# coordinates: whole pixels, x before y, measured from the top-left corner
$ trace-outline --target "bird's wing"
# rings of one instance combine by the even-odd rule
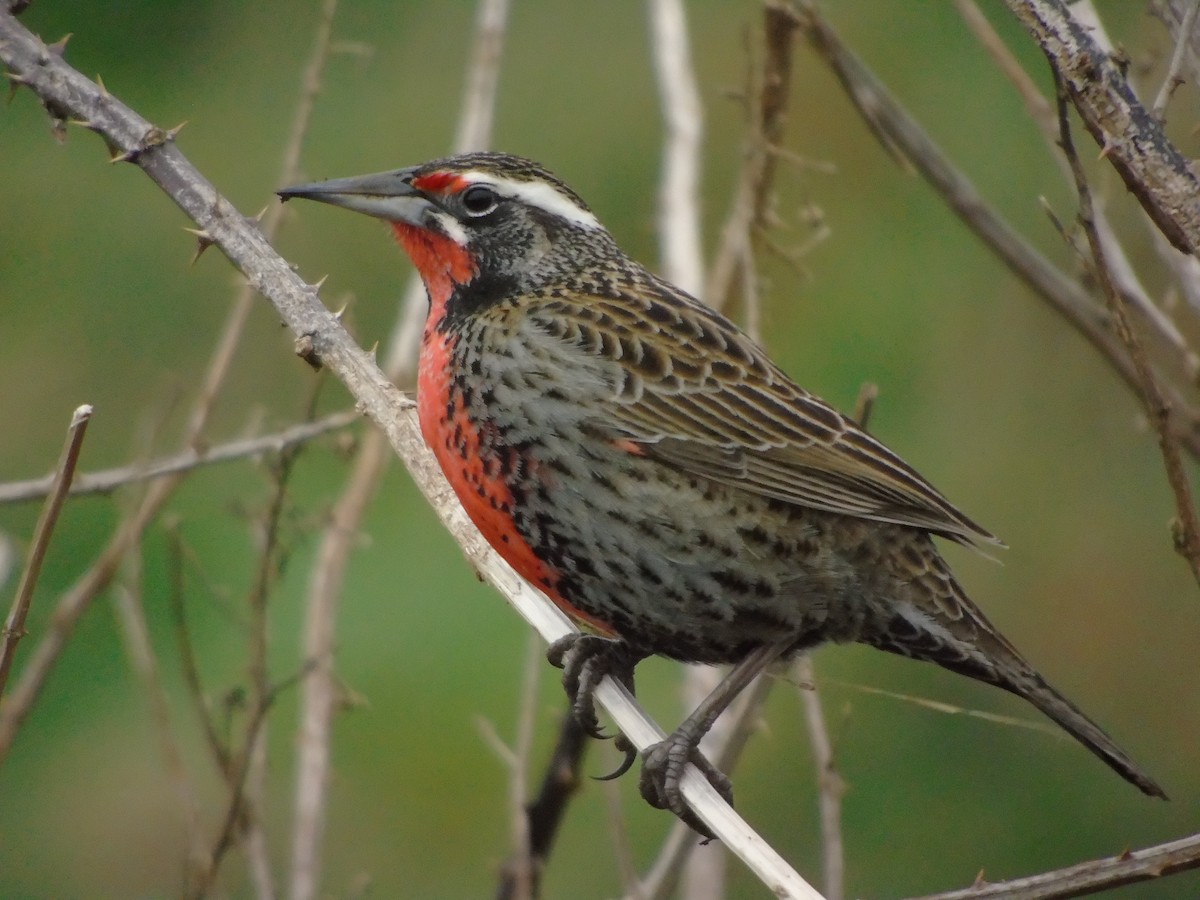
[[[575,351],[607,362],[613,391],[599,406],[593,425],[618,440],[636,443],[639,451],[686,471],[771,498],[841,514],[908,525],[937,533],[968,545],[1001,542],[962,513],[904,461],[848,418],[794,383],[753,342],[724,317],[648,274],[631,285],[598,284],[588,293],[558,291],[525,310],[550,337],[570,343]]]

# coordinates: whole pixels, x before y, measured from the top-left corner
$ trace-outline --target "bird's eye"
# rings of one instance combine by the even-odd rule
[[[492,188],[482,185],[470,186],[462,195],[461,201],[465,210],[472,216],[480,216],[485,215],[495,209],[499,202],[499,197]]]

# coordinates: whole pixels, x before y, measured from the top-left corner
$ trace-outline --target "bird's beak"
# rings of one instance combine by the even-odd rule
[[[422,227],[426,226],[426,213],[435,208],[431,202],[410,184],[411,168],[293,186],[276,192],[283,201],[298,197],[331,204],[392,222],[398,222]]]

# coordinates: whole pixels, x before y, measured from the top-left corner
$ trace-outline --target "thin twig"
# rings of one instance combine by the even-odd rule
[[[82,443],[93,410],[89,404],[75,409],[68,427],[67,436],[42,511],[36,524],[25,567],[17,587],[15,596],[3,629],[0,633],[0,698],[3,694],[19,642],[26,633],[24,627],[49,543],[72,482]]]
[[[1177,840],[1140,850],[1126,851],[1116,856],[1085,862],[1061,869],[1003,882],[977,884],[970,887],[923,897],[918,900],[997,900],[1017,898],[1021,900],[1049,900],[1082,896],[1130,884],[1154,880],[1200,867],[1200,833]]]
[[[688,37],[686,10],[681,0],[653,0],[649,5],[649,35],[663,128],[662,166],[657,197],[657,229],[664,277],[697,297],[704,297],[704,269],[700,233],[699,185],[703,134],[703,114]],[[694,900],[722,896],[726,880],[726,853],[717,845],[710,854],[689,856],[683,876],[685,895]],[[621,881],[629,895],[636,896],[637,871],[634,865],[617,785],[607,784],[605,794],[608,823]],[[703,666],[686,666],[683,670],[682,697],[685,712],[694,708],[720,683],[719,669]],[[702,753],[726,726],[720,718],[706,737]]]
[[[658,233],[663,272],[666,278],[695,296],[702,296],[704,272],[699,210],[700,150],[703,138],[703,111],[689,45],[685,9],[682,0],[653,0],[649,3],[650,19],[650,40],[664,128],[662,170],[658,193]]]
[[[1079,198],[1079,221],[1089,242],[1095,274],[1112,311],[1118,335],[1126,346],[1137,371],[1143,402],[1148,416],[1155,428],[1168,480],[1176,502],[1175,547],[1191,567],[1193,576],[1200,586],[1200,525],[1193,502],[1191,487],[1180,454],[1178,438],[1173,432],[1170,406],[1159,385],[1141,347],[1140,342],[1128,319],[1123,298],[1116,286],[1104,252],[1104,246],[1097,232],[1091,192],[1072,138],[1068,113],[1068,93],[1055,70],[1055,81],[1059,89],[1059,103],[1060,139],[1063,151],[1070,164]]]
[[[203,688],[187,622],[183,565],[184,552],[178,522],[168,522],[165,526],[167,545],[168,604],[171,610],[179,659],[186,689],[190,697],[218,771],[227,779],[231,768],[231,758],[229,748],[221,736],[214,721],[211,707]]]
[[[373,429],[364,436],[344,488],[329,514],[329,523],[321,537],[310,576],[301,651],[315,668],[302,687],[300,720],[298,732],[290,882],[290,900],[312,900],[318,895],[331,759],[331,732],[338,694],[333,665],[337,613],[349,560],[364,516],[392,456],[384,433]],[[509,0],[481,0],[477,12],[474,42],[469,59],[461,113],[456,133],[456,152],[485,148],[490,141]],[[416,373],[418,344],[427,307],[423,284],[413,275],[404,294],[401,310],[384,352],[384,367],[391,382],[408,383]]]
[[[199,802],[196,789],[188,770],[171,716],[168,696],[152,644],[144,607],[142,586],[143,576],[141,554],[135,550],[126,555],[125,569],[128,574],[114,592],[114,608],[121,626],[131,664],[144,692],[169,779],[176,793],[183,825],[187,856],[184,875],[184,887],[187,891],[203,869],[207,859],[207,851],[201,840],[201,822]]]
[[[255,578],[247,597],[248,623],[247,670],[250,684],[251,708],[256,710],[268,704],[272,690],[268,666],[269,630],[268,604],[275,585],[281,576],[286,555],[281,545],[281,527],[287,503],[290,478],[299,454],[299,447],[292,447],[279,454],[269,467],[272,482],[269,502],[262,521]],[[265,716],[262,725],[246,740],[252,742],[248,768],[243,780],[234,785],[228,802],[231,812],[243,810],[248,823],[245,839],[252,878],[260,900],[270,900],[276,893],[265,832],[262,823],[266,791],[266,769],[269,732]],[[315,404],[319,381],[313,380],[308,406],[310,415]],[[214,853],[212,867],[215,875],[221,857]]]
[[[156,182],[267,299],[301,342],[306,358],[322,363],[346,385],[364,412],[383,429],[420,490],[477,570],[549,643],[573,631],[570,621],[553,603],[522,580],[487,543],[458,504],[421,436],[414,407],[381,372],[370,354],[359,348],[335,315],[321,304],[316,294],[269,245],[261,232],[206,181],[161,129],[154,126],[47,50],[44,44],[7,13],[0,10],[0,59],[20,81],[42,98],[102,134],[121,159],[134,163]],[[779,898],[819,898],[819,894],[729,807],[694,766],[688,765],[681,780],[682,795],[700,818]],[[597,687],[595,697],[634,746],[640,750],[666,737],[623,687],[606,676]]]
[[[1181,23],[1170,62],[1161,87],[1155,98],[1152,108],[1152,115],[1161,122],[1165,121],[1166,108],[1175,90],[1184,82],[1180,74],[1186,49],[1200,9],[1200,0],[1193,0]]]
[[[609,834],[617,876],[627,898],[631,900],[643,900],[638,882],[637,870],[634,861],[634,852],[624,808],[621,801],[619,785],[613,780],[608,780],[601,785]],[[723,879],[717,886],[718,891],[723,883]],[[690,895],[684,894],[690,900],[695,900]]]
[[[1200,85],[1200,32],[1194,28],[1185,33],[1182,28],[1183,23],[1196,0],[1153,0],[1149,5],[1149,12],[1161,21],[1168,31],[1173,46],[1181,39],[1189,46],[1182,59],[1182,65],[1188,68],[1188,77],[1193,85]]]
[[[188,173],[177,170],[167,149],[174,149],[174,132],[154,126],[111,98],[106,89],[80,75],[5,12],[0,15],[0,36],[16,41],[5,45],[2,54],[14,82],[32,87],[39,83],[71,97],[53,108],[69,111],[74,122],[105,136],[113,160],[132,162],[154,176],[162,186],[174,184],[176,201],[180,203],[183,185],[187,183],[191,218],[198,224],[200,247],[216,243],[204,223],[237,214],[246,229],[254,228],[265,245],[278,228],[279,215],[254,223],[239,214],[201,177],[188,181]],[[97,594],[110,583],[124,554],[135,544],[184,478],[177,472],[153,483],[135,513],[125,518],[88,569],[56,603],[49,631],[42,638],[7,703],[0,708],[0,762],[4,759],[79,620]],[[202,447],[203,435],[229,371],[257,293],[248,282],[237,293],[208,364],[186,426],[183,445],[196,451]]]
[[[843,43],[809,0],[796,0],[803,13],[801,25],[812,46],[836,74],[851,99],[877,135],[883,135],[909,159],[958,216],[1006,265],[1082,334],[1132,390],[1140,393],[1140,378],[1125,346],[1110,329],[1110,314],[1096,304],[1084,290],[1039,253],[983,199],[972,183],[959,171],[855,55]],[[1200,456],[1200,412],[1186,403],[1177,391],[1163,385],[1175,417],[1173,428],[1193,456]]]
[[[791,4],[782,0],[767,0],[764,6],[765,55],[761,77],[756,84],[756,102],[749,106],[750,122],[742,169],[734,196],[706,282],[706,300],[716,308],[721,309],[728,300],[741,267],[749,263],[752,250],[749,239],[756,229],[768,224],[771,195],[779,154],[771,149],[782,145],[782,135],[790,93],[793,37],[801,22]]]
[[[243,743],[230,762],[229,785],[234,801],[227,805],[217,837],[206,861],[206,865],[199,874],[191,892],[186,895],[191,900],[202,900],[207,897],[216,876],[221,861],[235,843],[240,829],[244,827],[247,811],[242,802],[245,798],[245,782],[252,766],[258,743],[257,736],[279,696],[311,673],[311,666],[305,665],[300,671],[270,689],[263,703],[252,708]]]
[[[361,416],[356,410],[346,410],[309,422],[300,423],[272,434],[235,440],[209,447],[185,450],[178,454],[104,470],[77,474],[69,491],[72,497],[111,493],[123,487],[169,475],[185,473],[211,465],[261,456],[267,453],[278,453],[331,432],[343,429],[360,420]],[[0,505],[25,502],[41,498],[50,493],[55,475],[42,478],[0,484]]]
[[[842,822],[842,798],[847,788],[838,771],[811,655],[807,653],[797,658],[792,668],[794,678],[801,687],[800,694],[816,772],[824,879],[823,889],[828,900],[841,900],[845,892],[845,853]],[[866,430],[878,395],[878,387],[869,381],[860,386],[853,414],[860,427]]]
[[[841,900],[845,892],[845,858],[842,831],[842,797],[846,789],[845,783],[838,772],[820,696],[816,690],[815,672],[810,655],[805,654],[794,662],[794,674],[799,683],[810,685],[809,689],[800,689],[800,694],[816,772],[824,879],[823,888],[827,900]]]
[[[540,640],[536,634],[530,631],[527,641],[516,731],[509,774],[509,793],[512,851],[509,865],[513,880],[514,900],[531,900],[538,895],[536,887],[540,879],[540,871],[532,853],[531,828],[526,803],[529,760],[533,739],[539,677],[545,663],[545,656]]]
[[[546,767],[537,796],[524,807],[528,823],[529,867],[533,873],[532,896],[538,896],[538,879],[543,871],[571,798],[579,791],[583,758],[592,739],[582,730],[573,711],[568,708],[562,716],[556,744]],[[501,867],[500,879],[495,896],[496,900],[516,900],[519,861],[511,860]]]

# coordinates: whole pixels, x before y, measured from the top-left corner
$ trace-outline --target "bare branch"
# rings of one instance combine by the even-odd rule
[[[188,449],[176,455],[130,464],[116,468],[79,474],[71,484],[70,496],[107,494],[129,485],[170,475],[185,473],[211,465],[261,456],[267,453],[279,453],[330,432],[345,428],[362,418],[356,410],[347,410],[309,422],[300,423],[273,434],[236,440],[210,447]],[[52,488],[55,475],[43,478],[0,484],[0,505],[30,501],[47,495]]]
[[[832,68],[861,114],[871,122],[873,130],[886,135],[892,145],[900,148],[961,219],[1032,289],[1078,330],[1135,393],[1140,390],[1138,372],[1123,343],[1111,330],[1111,316],[1078,285],[1040,254],[986,202],[967,178],[949,160],[855,55],[851,53],[809,0],[798,0],[805,34],[822,59]],[[1194,457],[1200,454],[1200,415],[1175,391],[1164,385],[1163,389],[1173,414],[1172,429]]]
[[[728,723],[716,744],[706,750],[706,754],[720,771],[732,771],[747,743],[759,722],[762,706],[775,680],[767,674],[759,678],[738,696],[733,705],[721,717]],[[635,890],[628,893],[624,900],[665,900],[676,888],[688,859],[700,846],[700,837],[682,821],[676,821],[665,839],[657,857]]]
[[[571,798],[579,790],[582,762],[587,748],[591,740],[579,725],[573,710],[567,709],[562,718],[557,742],[547,766],[537,796],[524,807],[528,823],[529,867],[533,876],[533,895],[537,896],[536,886]],[[500,881],[495,896],[497,900],[518,900],[518,883],[520,861],[511,860],[502,867]]]
[[[766,52],[755,104],[750,107],[751,125],[742,168],[731,209],[721,232],[721,237],[706,284],[706,297],[711,306],[720,309],[728,301],[740,267],[748,264],[751,252],[750,237],[757,228],[766,224],[774,178],[779,156],[773,149],[781,146],[791,82],[791,58],[793,39],[800,22],[793,6],[785,0],[768,0],[764,5],[764,27]]]
[[[187,849],[184,883],[185,890],[191,886],[207,862],[206,849],[200,839],[200,808],[195,786],[189,774],[171,717],[168,697],[151,641],[142,595],[142,564],[139,553],[128,554],[126,568],[131,573],[115,591],[115,608],[122,630],[131,664],[144,692],[169,777],[178,799]]]
[[[1184,252],[1196,253],[1200,246],[1200,180],[1182,154],[1165,136],[1160,123],[1137,100],[1119,67],[1059,0],[1006,0],[1008,6],[1036,40],[1055,71],[1060,75],[1083,122],[1126,185],[1170,242]]]
[[[1154,303],[1141,283],[1102,206],[1094,209],[1097,232],[1103,244],[1117,285],[1126,301],[1142,318],[1154,339],[1170,352],[1186,378],[1192,382],[1200,371],[1200,360],[1174,322]],[[1054,154],[1068,183],[1074,184],[1069,164],[1061,152],[1057,117],[1051,103],[1045,98],[972,0],[956,0],[956,5],[965,22],[1014,87]],[[1151,232],[1162,241],[1162,233],[1152,225]]]
[[[32,601],[33,595],[54,528],[69,491],[88,423],[92,414],[92,406],[84,405],[75,410],[68,428],[67,437],[53,476],[47,499],[35,528],[24,571],[18,584],[11,608],[0,636],[0,697],[4,691],[15,655],[17,644],[25,634],[24,627]]]
[[[1184,49],[1181,65],[1187,66],[1192,84],[1200,87],[1200,32],[1194,28],[1184,30],[1183,24],[1189,13],[1195,6],[1194,0],[1150,0],[1150,11],[1160,19],[1166,27],[1177,50],[1182,45]]]
[[[664,127],[662,168],[657,203],[658,232],[664,277],[698,297],[704,297],[704,268],[700,234],[699,184],[703,133],[703,112],[689,46],[685,6],[680,0],[650,0],[649,36]],[[727,854],[717,845],[704,856],[691,855],[686,863],[684,894],[693,900],[721,896],[725,890]],[[615,785],[609,785],[606,795],[610,812],[609,818],[622,883],[629,886],[637,880]],[[682,696],[684,709],[690,711],[719,684],[719,669],[705,666],[684,666]],[[720,718],[706,737],[701,750],[706,750],[728,724]]]
[[[1098,280],[1113,313],[1118,334],[1126,346],[1136,368],[1145,409],[1156,430],[1168,480],[1176,501],[1176,548],[1190,565],[1195,579],[1200,585],[1200,526],[1193,502],[1191,488],[1180,456],[1178,440],[1172,431],[1170,407],[1148,362],[1126,314],[1124,300],[1116,285],[1105,255],[1105,248],[1097,231],[1091,194],[1082,165],[1075,151],[1067,108],[1066,83],[1055,75],[1060,89],[1059,105],[1060,143],[1071,167],[1079,197],[1079,219],[1089,244]]]
[[[239,828],[244,827],[249,810],[245,804],[246,780],[254,763],[254,757],[260,744],[258,737],[270,711],[281,694],[310,673],[312,667],[307,665],[298,672],[284,681],[271,687],[262,703],[253,705],[246,727],[245,739],[239,751],[231,757],[228,781],[232,799],[227,806],[214,846],[190,891],[186,895],[190,900],[203,900],[207,897],[223,858],[236,842]]]
[[[794,665],[795,678],[809,687],[800,689],[800,693],[817,776],[818,794],[822,841],[822,852],[824,876],[824,892],[828,900],[841,900],[845,892],[845,858],[842,834],[842,796],[847,788],[837,769],[820,696],[816,690],[815,674],[810,655],[798,657]]]
[[[1175,45],[1163,83],[1153,103],[1152,112],[1156,119],[1164,122],[1166,109],[1173,92],[1184,82],[1180,74],[1186,49],[1196,22],[1197,15],[1200,11],[1200,0],[1192,0],[1191,4],[1184,15],[1176,36]]]
[[[537,894],[535,887],[540,875],[540,862],[534,859],[531,838],[531,824],[526,806],[528,767],[533,737],[538,684],[541,670],[545,663],[545,654],[536,635],[530,631],[527,641],[516,731],[510,765],[509,792],[512,850],[507,871],[511,873],[515,900],[532,900]]]
[[[168,522],[166,529],[168,544],[168,577],[169,585],[168,600],[172,615],[179,657],[186,687],[198,717],[218,771],[227,778],[231,769],[230,753],[213,720],[212,712],[201,682],[186,617],[183,559],[184,552],[177,522]]]
[[[702,296],[704,267],[701,244],[699,200],[700,148],[703,136],[703,111],[689,48],[685,10],[681,0],[650,0],[650,39],[664,124],[663,161],[658,197],[658,231],[665,277],[695,296]]]
[[[1200,833],[1184,838],[1141,850],[1127,851],[1121,854],[1023,878],[990,884],[984,883],[967,888],[922,897],[918,900],[984,900],[1004,898],[1020,898],[1024,900],[1047,900],[1082,896],[1124,885],[1153,880],[1200,867]]]

